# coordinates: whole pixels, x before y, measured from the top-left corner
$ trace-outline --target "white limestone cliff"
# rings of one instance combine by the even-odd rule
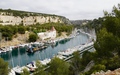
[[[0,24],[5,25],[20,25],[21,24],[26,25],[30,25],[38,23],[41,24],[52,22],[57,23],[55,22],[63,23],[62,19],[60,17],[56,16],[29,16],[27,17],[25,16],[22,18],[18,16],[14,16],[10,15],[11,16],[7,15],[0,14]]]

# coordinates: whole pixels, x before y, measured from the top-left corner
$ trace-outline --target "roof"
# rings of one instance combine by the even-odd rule
[[[57,30],[53,27],[55,26],[52,26],[51,31],[55,31]]]

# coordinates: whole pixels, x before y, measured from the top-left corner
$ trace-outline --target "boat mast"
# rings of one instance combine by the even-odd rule
[[[1,47],[1,43],[2,37],[2,33],[0,31],[0,49]]]
[[[8,36],[6,41],[7,43],[7,51],[8,49]]]
[[[12,67],[14,67],[14,64],[13,60],[12,55],[12,51],[8,51],[11,52],[10,54],[12,63]]]
[[[19,63],[19,67],[20,65],[20,57],[19,52],[20,54],[19,49],[19,45],[18,47],[18,55],[19,61],[18,60]]]

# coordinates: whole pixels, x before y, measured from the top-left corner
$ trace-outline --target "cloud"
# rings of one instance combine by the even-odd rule
[[[119,2],[119,0],[1,0],[0,5],[1,8],[6,9],[10,8],[12,9],[21,10],[35,12],[43,13],[52,14],[61,15],[66,17],[70,19],[92,19],[97,18],[101,16],[103,16],[103,10],[111,11],[113,6],[118,4]]]

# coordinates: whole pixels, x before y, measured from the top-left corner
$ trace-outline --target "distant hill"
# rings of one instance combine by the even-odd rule
[[[71,24],[76,25],[84,25],[91,21],[92,20],[71,20]]]
[[[0,9],[0,24],[5,25],[21,25],[19,24],[27,25],[38,24],[36,23],[42,24],[52,22],[56,23],[56,22],[68,24],[71,24],[69,20],[69,19],[66,18],[62,16],[51,14],[47,14],[34,12],[22,11],[17,10],[5,9]]]

